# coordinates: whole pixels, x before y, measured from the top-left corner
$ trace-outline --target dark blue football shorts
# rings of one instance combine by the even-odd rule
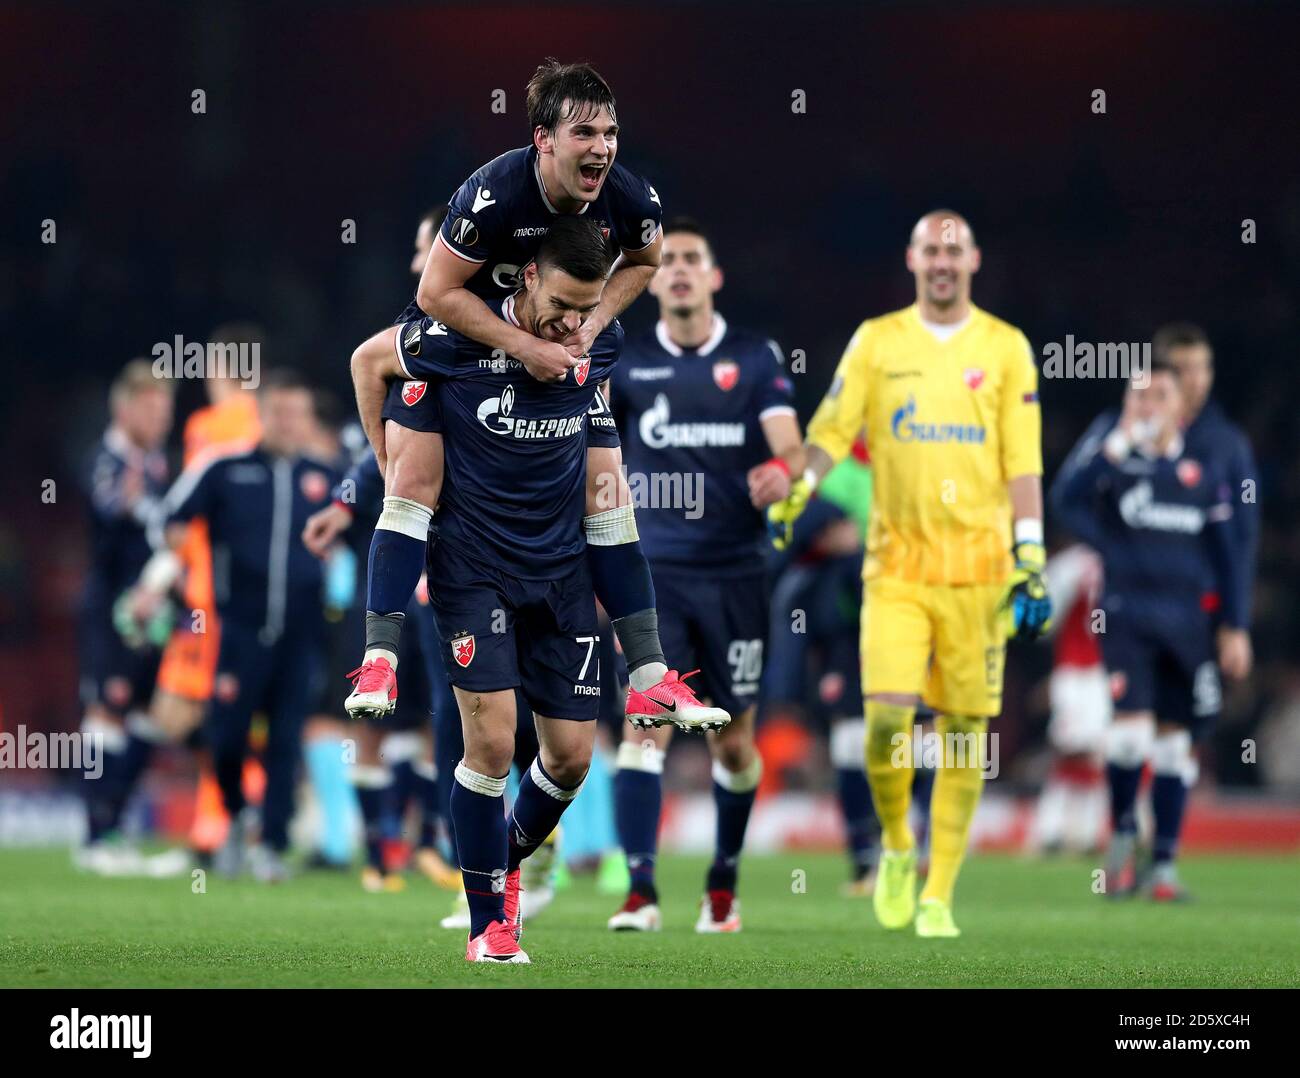
[[[1216,718],[1220,710],[1222,694],[1210,618],[1196,603],[1173,604],[1127,593],[1122,595],[1108,594],[1101,604],[1106,616],[1105,631],[1098,634],[1103,657],[1111,679],[1112,695],[1116,711],[1153,711],[1159,721],[1180,723],[1198,736]]]
[[[429,597],[439,629],[442,656],[451,685],[468,692],[487,692],[519,688],[532,711],[541,716],[581,721],[595,721],[599,712],[601,665],[600,640],[592,583],[585,557],[576,559],[570,571],[555,579],[530,580],[513,576],[437,535],[435,530],[430,537],[428,556]]]
[[[765,644],[769,623],[769,591],[762,571],[746,576],[718,575],[652,561],[660,640],[669,662],[679,665],[682,673],[699,667],[699,680],[691,683],[698,695],[735,715],[756,704],[763,668]]]

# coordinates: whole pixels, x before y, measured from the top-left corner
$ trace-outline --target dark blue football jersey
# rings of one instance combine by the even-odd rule
[[[147,526],[166,492],[168,480],[168,468],[165,455],[160,451],[147,452],[132,445],[119,428],[110,427],[95,450],[89,466],[86,490],[89,498],[92,518],[91,559],[87,581],[87,602],[91,605],[103,606],[113,603],[122,591],[134,584],[152,552],[147,533]]]
[[[1232,531],[1231,492],[1223,469],[1213,461],[1197,459],[1182,446],[1171,457],[1151,458],[1135,451],[1116,465],[1101,451],[1104,440],[1116,425],[1117,413],[1113,410],[1099,417],[1073,450],[1053,483],[1050,500],[1063,523],[1080,539],[1097,549],[1104,561],[1106,596],[1130,596],[1155,615],[1164,610],[1200,610],[1206,579],[1214,579],[1222,599],[1224,620],[1231,625],[1246,626],[1247,613],[1237,548]]]
[[[435,524],[439,541],[452,544],[468,556],[486,561],[524,579],[553,579],[567,574],[586,549],[582,528],[585,502],[588,415],[598,389],[618,361],[624,334],[617,320],[596,338],[587,357],[559,383],[541,383],[530,376],[520,362],[461,335],[428,317],[409,323],[398,332],[399,358],[410,382],[394,382],[383,415],[401,424],[422,430],[417,410],[435,402],[440,411],[445,453],[444,482]],[[513,295],[487,304],[503,318],[516,326]]]
[[[477,170],[452,196],[439,238],[457,256],[482,266],[465,286],[483,299],[501,299],[519,287],[521,270],[532,261],[557,212],[548,199],[541,179],[536,148],[531,145],[505,153]],[[616,162],[610,169],[597,199],[582,212],[595,220],[620,250],[638,251],[654,243],[663,213],[658,194],[647,182]]]
[[[199,518],[206,519],[211,539],[214,584],[220,617],[262,630],[264,642],[272,642],[287,630],[306,633],[322,626],[322,563],[302,544],[301,535],[308,518],[326,504],[339,475],[330,464],[305,456],[295,458],[274,456],[259,446],[248,451],[211,455],[190,465],[172,487],[160,509],[159,525]]]
[[[739,574],[755,572],[766,556],[765,515],[750,504],[746,472],[771,456],[760,422],[770,414],[794,414],[792,391],[777,344],[764,336],[731,327],[716,314],[714,332],[698,349],[681,349],[670,340],[664,324],[628,340],[611,384],[611,405],[620,433],[643,548],[651,561]]]

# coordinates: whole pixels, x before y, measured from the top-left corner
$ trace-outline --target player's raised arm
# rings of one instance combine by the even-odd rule
[[[1096,502],[1097,488],[1103,477],[1114,465],[1103,447],[1109,441],[1108,436],[1115,428],[1116,414],[1112,409],[1097,417],[1072,449],[1056,475],[1049,492],[1049,498],[1056,520],[1076,538],[1101,553],[1106,548],[1106,537],[1098,516]]]
[[[417,304],[428,314],[463,335],[520,360],[532,376],[543,381],[559,381],[577,361],[561,344],[545,341],[510,324],[495,315],[484,301],[466,288],[465,284],[480,269],[481,263],[468,260],[453,252],[440,233],[432,247],[417,289]]]
[[[615,264],[599,307],[581,327],[564,342],[570,353],[577,358],[586,354],[595,338],[602,332],[647,288],[659,265],[663,240],[662,230],[657,230],[652,241],[645,247],[638,250],[623,249]]]
[[[144,623],[155,613],[183,572],[183,566],[177,552],[186,543],[188,534],[187,524],[196,517],[205,516],[212,505],[213,493],[212,470],[223,458],[220,453],[209,452],[192,463],[177,478],[162,500],[153,507],[147,526],[146,534],[154,552],[143,568],[131,595],[129,610],[138,623]]]

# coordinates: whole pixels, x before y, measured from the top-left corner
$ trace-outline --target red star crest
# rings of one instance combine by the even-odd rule
[[[719,360],[713,364],[712,373],[716,385],[723,391],[729,391],[737,384],[739,373],[738,365],[733,360]]]
[[[473,659],[475,652],[475,637],[471,633],[456,638],[451,641],[452,655],[457,664],[463,668],[469,666]]]

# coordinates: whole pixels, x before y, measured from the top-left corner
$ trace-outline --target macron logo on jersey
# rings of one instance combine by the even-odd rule
[[[484,188],[480,188],[475,196],[471,211],[476,214],[486,207],[496,204],[496,200],[491,196],[490,190]]]
[[[670,405],[666,395],[661,393],[656,396],[654,405],[642,414],[639,421],[639,434],[646,446],[653,449],[696,447],[736,447],[745,445],[746,429],[744,423],[691,422],[674,424],[670,422]]]
[[[916,406],[914,397],[909,396],[907,403],[893,413],[891,427],[893,435],[899,442],[948,443],[954,442],[979,445],[985,442],[986,428],[976,425],[920,423],[914,421]]]

